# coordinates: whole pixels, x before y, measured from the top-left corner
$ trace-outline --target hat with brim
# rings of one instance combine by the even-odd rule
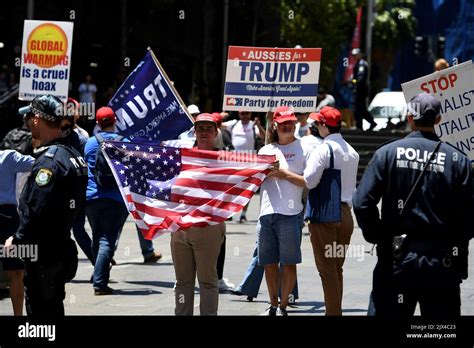
[[[426,93],[422,93],[413,97],[407,105],[407,110],[409,114],[411,114],[414,120],[429,119],[435,120],[436,116],[440,114],[441,109],[441,105],[438,99],[431,94]]]
[[[46,120],[54,122],[64,115],[64,105],[59,98],[51,95],[43,95],[34,98],[28,106],[21,107],[18,111],[18,113],[23,116],[31,113],[40,117]]]
[[[297,122],[298,121],[293,110],[292,111],[289,107],[283,106],[276,108],[273,118],[274,122],[279,123],[283,123],[289,121],[293,121]]]
[[[217,129],[217,124],[215,119],[211,114],[207,113],[203,113],[203,114],[198,115],[194,123],[195,126],[202,123],[212,123]]]
[[[188,110],[189,114],[193,115],[201,113],[200,112],[199,107],[194,104],[192,104],[188,106]]]
[[[309,117],[319,123],[324,124],[327,126],[333,127],[337,127],[341,125],[342,120],[340,111],[332,107],[326,106],[325,106],[317,113],[310,113]]]

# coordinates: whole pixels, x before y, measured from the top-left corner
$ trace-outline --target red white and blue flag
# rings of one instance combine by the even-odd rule
[[[275,161],[275,156],[263,156],[251,154],[245,156],[223,151],[210,151],[156,146],[156,144],[106,141],[103,148],[105,156],[112,170],[128,209],[146,239],[151,239],[166,232],[173,232],[183,229],[219,224],[241,210],[249,201],[269,173],[269,165]]]

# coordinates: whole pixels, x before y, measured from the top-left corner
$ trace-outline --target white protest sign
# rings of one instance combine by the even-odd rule
[[[441,112],[442,118],[440,123],[435,126],[436,133],[442,140],[450,143],[466,153],[471,160],[474,161],[474,68],[471,60],[463,63],[402,84],[402,89],[407,103],[416,95],[424,92],[432,94],[437,97],[441,104]]]
[[[271,48],[230,46],[228,56],[223,104],[223,110],[230,111],[251,111],[262,112],[273,111],[280,106],[287,106],[298,112],[311,112],[316,110],[318,86],[322,50],[318,48]]]
[[[71,57],[73,26],[73,22],[61,22],[25,20],[24,25],[21,62],[20,83],[19,100],[33,100],[37,95],[51,94],[66,102],[68,97]]]

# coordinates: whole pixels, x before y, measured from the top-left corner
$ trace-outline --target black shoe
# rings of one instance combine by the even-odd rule
[[[233,289],[229,291],[234,295],[239,296],[243,296],[244,294],[237,290]]]
[[[239,223],[247,222],[247,219],[245,215],[242,215],[240,218]]]
[[[95,288],[94,289],[94,293],[96,296],[103,295],[108,295],[112,294],[114,290],[111,288],[107,286],[107,287],[99,289]]]
[[[247,301],[252,302],[254,298],[250,296],[248,296],[247,299]]]
[[[280,316],[288,316],[288,314],[286,308],[279,307],[278,310],[278,311],[277,315]]]
[[[262,315],[265,316],[276,316],[277,314],[278,307],[274,306],[269,306]]]
[[[375,128],[377,127],[377,122],[376,124],[375,122],[371,124],[368,130],[371,131]]]

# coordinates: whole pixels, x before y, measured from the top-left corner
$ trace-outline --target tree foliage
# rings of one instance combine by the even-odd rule
[[[357,9],[365,0],[281,0],[281,42],[288,47],[292,47],[298,44],[304,47],[322,47],[322,60],[320,76],[320,84],[331,87],[332,85],[341,53],[341,48],[351,40],[355,24]]]
[[[333,84],[338,63],[343,48],[350,44],[355,27],[357,8],[363,6],[364,15],[362,22],[361,42],[363,48],[365,43],[365,35],[367,4],[367,0],[281,0],[280,6],[281,34],[281,42],[289,48],[299,44],[305,47],[319,47],[323,48],[320,83],[329,87]],[[415,0],[376,0],[375,7],[373,30],[373,62],[376,66],[376,71],[373,91],[374,93],[384,87],[394,62],[394,58],[401,45],[415,35],[417,21],[414,17],[412,12],[415,6]]]
[[[417,20],[413,15],[413,11],[415,4],[415,0],[376,0],[376,12],[373,29],[373,47],[372,56],[373,67],[376,72],[373,77],[375,78],[372,85],[372,95],[386,87],[388,78],[393,66],[397,52],[401,45],[415,36],[417,24]]]

